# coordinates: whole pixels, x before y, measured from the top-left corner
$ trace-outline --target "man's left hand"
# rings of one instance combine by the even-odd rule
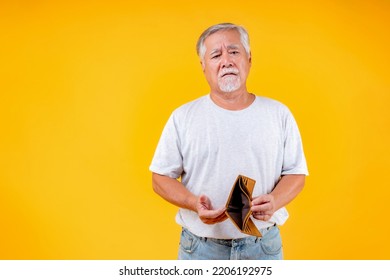
[[[256,219],[264,221],[268,221],[272,216],[276,210],[275,205],[275,203],[273,195],[269,194],[264,194],[266,195],[261,195],[257,197],[255,197],[252,201],[252,205],[251,209],[253,217]]]

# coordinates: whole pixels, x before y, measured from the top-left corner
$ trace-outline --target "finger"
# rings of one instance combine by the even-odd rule
[[[226,220],[227,218],[228,220],[228,216],[226,215],[222,215],[224,216],[220,216],[218,220],[218,222],[222,222]]]
[[[264,215],[271,216],[272,216],[274,212],[271,210],[267,210],[263,211],[252,211],[252,213],[254,213],[255,215],[259,215],[266,216]]]
[[[214,224],[219,223],[224,221],[228,218],[226,214],[224,212],[223,214],[215,218],[207,219],[202,219],[202,223],[203,222],[207,224]]]
[[[255,214],[254,212],[252,216],[256,219],[259,220],[264,220],[264,216],[256,212]]]
[[[198,201],[200,208],[205,209],[211,209],[211,204],[209,198],[205,195],[201,195],[198,200]]]
[[[273,216],[267,214],[263,216],[264,221],[266,221],[271,220],[269,219]]]
[[[262,212],[254,212],[252,216],[255,218],[255,219],[264,221],[266,217],[266,215]]]
[[[210,219],[214,219],[222,215],[222,216],[225,215],[225,208],[219,208],[221,209],[210,210],[206,210],[201,212],[202,217]]]
[[[268,221],[272,216],[272,213],[270,212],[258,211],[260,212],[254,212],[253,211],[252,216],[256,219],[264,221]]]
[[[219,208],[221,209],[211,210],[203,210],[199,212],[199,217],[202,221],[204,223],[209,224],[213,224],[224,221],[227,217],[225,212],[225,208]]]
[[[221,221],[222,221],[228,218],[228,216],[227,216],[225,211],[223,211],[219,216],[215,218],[216,220]]]
[[[251,207],[251,211],[254,212],[261,212],[268,211],[272,210],[272,205],[269,203],[265,203],[260,205],[255,205]]]
[[[255,197],[252,201],[252,205],[259,205],[270,202],[271,198],[269,195],[261,195],[257,197]]]

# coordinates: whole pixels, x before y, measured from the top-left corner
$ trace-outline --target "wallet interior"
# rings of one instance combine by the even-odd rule
[[[250,195],[248,190],[243,183],[243,178],[239,177],[236,182],[233,189],[229,203],[227,208],[227,212],[229,213],[231,218],[238,227],[242,230],[244,230],[245,221],[249,218],[250,214]]]
[[[250,209],[253,189],[255,184],[255,180],[249,178],[239,174],[232,188],[226,207],[226,212],[227,216],[231,219],[234,225],[242,232],[247,234],[256,236],[261,237],[261,234],[253,222],[250,217],[252,213]]]

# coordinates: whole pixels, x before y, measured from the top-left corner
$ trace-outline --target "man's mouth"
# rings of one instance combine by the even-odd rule
[[[230,73],[226,73],[221,76],[221,77],[230,76],[232,75],[235,76],[237,75],[237,73],[229,72]]]
[[[224,69],[219,73],[219,77],[222,78],[228,76],[237,76],[239,72],[238,71],[237,69]]]

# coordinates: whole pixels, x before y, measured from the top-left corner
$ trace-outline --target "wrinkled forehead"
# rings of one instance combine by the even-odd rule
[[[236,44],[233,44],[229,45],[222,45],[221,47],[211,48],[209,49],[211,50],[206,49],[206,52],[212,55],[216,53],[218,53],[222,52],[222,49],[226,49],[228,51],[234,50],[238,50],[240,49],[240,45]]]
[[[212,34],[205,39],[204,43],[206,50],[207,53],[213,52],[216,50],[222,50],[222,48],[231,49],[236,49],[243,48],[239,32],[235,30],[222,30],[224,31],[219,31]]]

